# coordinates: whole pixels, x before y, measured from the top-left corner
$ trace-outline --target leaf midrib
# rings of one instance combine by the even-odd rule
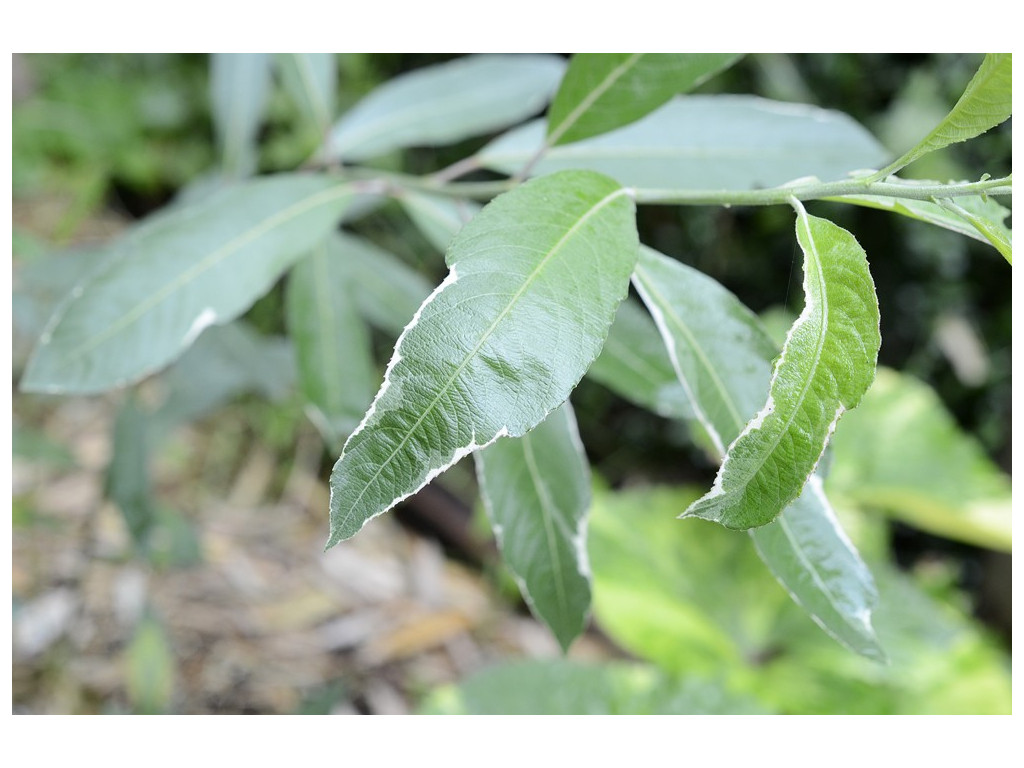
[[[566,117],[561,124],[551,131],[544,143],[548,146],[554,146],[559,139],[572,127],[577,123],[582,115],[621,78],[641,60],[647,54],[637,53],[632,55],[606,75],[605,79],[600,82]]]
[[[350,505],[346,515],[346,522],[360,502],[365,494],[416,431],[421,423],[432,413],[437,404],[490,337],[496,328],[510,312],[512,308],[559,250],[590,218],[616,198],[627,194],[626,188],[619,188],[599,201],[588,211],[566,232],[537,265],[495,320],[489,326],[473,349],[467,354],[462,362],[427,407],[420,415],[393,451],[378,467],[375,473],[363,484],[363,488]],[[350,442],[361,429],[349,438]],[[345,454],[344,449],[339,460],[343,459]],[[400,353],[396,347],[396,354]],[[363,427],[369,422],[364,422]]]
[[[552,562],[555,573],[553,580],[560,615],[565,616],[568,612],[568,599],[566,593],[564,570],[554,529],[558,523],[554,517],[554,510],[555,506],[541,477],[536,462],[530,436],[526,434],[521,441],[526,465],[540,505],[546,544],[549,558]]]

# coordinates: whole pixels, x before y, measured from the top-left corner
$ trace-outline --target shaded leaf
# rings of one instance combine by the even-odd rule
[[[798,497],[820,459],[842,412],[855,407],[872,381],[880,342],[877,299],[864,252],[851,234],[826,220],[811,216],[794,200],[797,211],[797,238],[804,252],[805,308],[791,330],[773,374],[767,403],[730,446],[711,491],[683,514],[705,518],[733,528],[751,528],[770,522]]]
[[[377,372],[372,359],[369,335],[355,304],[356,287],[350,261],[340,238],[329,236],[290,271],[286,296],[286,310],[289,334],[294,341],[298,361],[300,386],[307,403],[307,413],[327,442],[337,446],[354,430],[372,399]]]
[[[676,95],[690,90],[739,59],[742,54],[686,53],[579,53],[574,55],[549,109],[547,125],[547,144],[556,145],[570,143],[609,131],[635,121],[656,109]]]
[[[881,178],[895,173],[924,155],[952,144],[969,140],[1004,122],[1012,113],[1012,55],[1008,53],[1000,54],[989,53],[985,58],[959,100],[946,117],[918,144],[877,174],[875,178]]]
[[[156,515],[151,488],[149,468],[150,439],[148,414],[137,405],[135,398],[130,396],[124,401],[119,409],[114,426],[112,456],[107,468],[106,481],[106,495],[118,508],[135,545],[141,552],[146,550],[150,532],[155,523]]]
[[[223,190],[200,204],[156,214],[119,241],[101,269],[75,287],[51,319],[30,360],[21,385],[24,390],[75,393],[96,392],[136,382],[172,361],[210,325],[226,323],[246,311],[298,257],[310,250],[332,228],[353,194],[347,188],[321,177],[285,174],[269,178],[257,179]]]
[[[561,57],[537,54],[502,55],[484,54],[463,57],[447,63],[430,66],[398,76],[377,88],[342,117],[332,129],[324,150],[328,158],[359,162],[404,147],[445,145],[512,125],[535,114],[548,102],[564,71],[565,64]]]
[[[590,471],[571,406],[567,401],[535,428],[520,438],[499,440],[475,456],[482,498],[504,561],[520,586],[521,592],[536,616],[549,626],[565,651],[583,630],[590,603],[590,573],[586,553],[586,516],[590,499]]]
[[[276,55],[276,64],[284,87],[309,122],[321,132],[325,132],[334,118],[337,71],[336,55],[332,53],[282,53]]]
[[[210,90],[213,121],[224,168],[229,175],[239,177],[251,175],[257,167],[257,136],[269,94],[271,81],[270,56],[264,53],[213,53],[210,62]]]
[[[375,326],[396,336],[409,324],[418,308],[431,293],[433,287],[421,274],[397,257],[362,238],[341,232],[335,235],[350,264],[356,304],[363,317]]]
[[[399,202],[421,232],[439,252],[444,253],[457,232],[480,211],[480,205],[471,201],[404,191],[398,198]]]
[[[365,522],[409,496],[463,456],[488,445],[500,436],[522,436],[565,400],[600,351],[619,303],[625,297],[638,246],[632,200],[610,179],[588,172],[568,172],[537,179],[495,199],[461,231],[447,252],[449,275],[423,304],[398,341],[383,384],[360,427],[351,435],[332,473],[330,546],[356,533]]]
[[[720,460],[725,446],[733,442],[766,396],[776,348],[759,321],[738,299],[715,281],[696,270],[642,246],[633,281],[656,318],[678,378],[692,399],[694,414],[711,437]],[[840,526],[821,488],[820,477],[812,476],[809,489],[785,509],[773,524],[748,530],[761,557],[777,579],[826,632],[851,649],[877,659],[883,657],[869,621],[877,596],[872,577]]]
[[[563,660],[533,660],[510,662],[478,672],[459,685],[433,693],[421,710],[422,714],[472,715],[617,715],[666,714],[760,714],[764,710],[750,697],[733,693],[720,683],[691,677],[679,682],[672,681],[652,667],[618,662],[589,665]]]
[[[784,104],[750,96],[679,96],[637,122],[602,136],[552,148],[531,169],[537,176],[564,169],[587,169],[607,174],[625,185],[647,190],[744,189],[776,186],[805,175],[825,179],[843,178],[852,169],[877,166],[885,159],[885,151],[866,130],[844,114],[804,105]],[[536,121],[503,135],[483,148],[476,157],[484,167],[510,174],[518,172],[544,144],[545,121]]]
[[[834,443],[835,462],[827,484],[830,493],[845,503],[883,512],[930,533],[992,549],[1011,551],[1011,480],[994,465],[974,439],[961,431],[932,388],[912,377],[880,367],[875,381],[856,411],[846,417]]]

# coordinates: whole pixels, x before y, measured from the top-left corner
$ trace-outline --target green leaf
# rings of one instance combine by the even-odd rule
[[[139,408],[133,396],[129,396],[120,406],[114,425],[113,450],[106,477],[106,495],[118,508],[135,545],[141,551],[145,551],[150,533],[156,518],[156,514],[152,496],[149,471],[149,418],[146,412]]]
[[[564,71],[565,63],[560,57],[538,54],[499,55],[485,54],[468,56],[442,64],[429,66],[394,78],[373,91],[335,124],[324,148],[329,160],[360,161],[406,147],[446,145],[513,125],[537,113],[549,101]]]
[[[619,304],[626,294],[638,247],[633,204],[627,193],[610,179],[589,172],[568,172],[537,179],[495,199],[461,231],[447,252],[450,273],[423,305],[398,341],[383,384],[359,429],[350,437],[332,475],[330,546],[353,535],[369,520],[409,496],[463,456],[488,445],[500,436],[522,436],[565,400],[600,351]]]
[[[552,146],[574,142],[621,127],[637,120],[658,108],[677,94],[689,91],[739,59],[741,54],[634,53],[630,54],[579,53],[574,55],[549,109],[547,131],[547,144]]]
[[[638,122],[601,136],[552,148],[532,168],[533,176],[571,168],[593,170],[613,177],[622,184],[645,190],[746,189],[776,186],[805,175],[827,179],[841,178],[854,168],[875,167],[885,160],[885,151],[866,130],[844,114],[803,105],[785,104],[749,96],[679,96]],[[544,142],[544,121],[537,121],[505,134],[483,148],[476,157],[484,167],[510,174],[517,172],[539,152]]]
[[[320,132],[325,132],[333,121],[335,106],[335,92],[337,77],[337,64],[336,55],[331,53],[284,53],[276,55],[277,69],[285,89],[310,123]]]
[[[922,201],[910,199],[867,195],[851,195],[829,199],[833,201],[889,211],[947,229],[992,245],[1012,264],[1012,234],[1004,221],[1011,213],[993,197],[972,196],[959,197],[955,200]],[[925,181],[897,180],[908,185],[938,183]]]
[[[1004,122],[1012,113],[1012,54],[990,54],[986,55],[980,67],[951,111],[924,139],[894,162],[876,174],[874,178],[883,178],[895,173],[924,155],[952,144],[969,140]]]
[[[631,715],[654,714],[761,714],[764,710],[751,697],[735,694],[720,683],[691,677],[679,682],[667,678],[654,667],[616,662],[588,665],[566,660],[531,660],[510,662],[478,672],[459,685],[442,689],[432,694],[421,710],[421,714],[474,715]]]
[[[350,263],[356,303],[362,316],[374,326],[397,336],[412,319],[417,309],[431,293],[432,287],[421,274],[390,253],[361,238],[338,232],[337,237]]]
[[[797,237],[804,252],[805,309],[791,330],[772,377],[768,401],[729,448],[711,491],[683,514],[715,521],[732,528],[750,528],[769,523],[797,498],[816,467],[841,414],[857,405],[873,378],[880,341],[877,299],[864,252],[851,234],[827,220],[809,216],[796,200]]]
[[[369,335],[355,304],[355,284],[350,261],[340,238],[329,237],[294,267],[289,275],[286,305],[289,334],[295,342],[301,389],[308,404],[307,413],[328,443],[339,446],[355,428],[373,397],[376,372],[371,353]]]
[[[1011,480],[992,463],[975,440],[962,432],[931,388],[910,376],[880,367],[875,381],[860,405],[844,422],[834,441],[835,460],[827,484],[830,493],[844,504],[880,511],[930,533],[983,547],[1010,552],[1011,546]]]
[[[270,56],[263,53],[213,53],[210,62],[210,90],[213,121],[224,168],[229,175],[238,178],[251,175],[257,167],[257,136],[269,94],[271,81]]]
[[[587,376],[607,387],[620,396],[663,417],[690,420],[695,416],[685,390],[677,379],[659,333],[651,318],[635,301],[628,299],[621,304],[601,354],[588,371]]]
[[[696,270],[642,246],[633,281],[656,319],[678,377],[688,394],[696,418],[711,437],[719,459],[763,401],[771,378],[771,361],[778,351],[756,316],[718,283]],[[877,659],[883,657],[869,621],[877,596],[871,576],[841,528],[822,490],[820,478],[813,476],[806,491],[770,525],[749,530],[760,557],[784,587],[826,632],[853,650]]]
[[[444,253],[459,230],[479,212],[481,206],[471,201],[405,191],[397,199],[417,227],[439,252]]]
[[[138,624],[125,653],[125,682],[128,698],[135,712],[139,714],[162,714],[170,708],[174,692],[176,675],[174,655],[165,631],[156,619],[146,616]]]
[[[32,356],[21,384],[23,390],[57,393],[93,393],[136,382],[174,360],[206,327],[235,319],[272,286],[281,274],[329,232],[353,195],[348,188],[321,177],[285,174],[269,178],[256,179],[224,190],[200,204],[156,214],[116,244],[113,256],[89,279],[77,285],[51,319]]]
[[[504,561],[520,586],[521,592],[535,614],[550,627],[565,651],[583,630],[590,603],[590,575],[586,552],[586,516],[590,499],[590,471],[571,406],[567,401],[534,429],[520,438],[499,440],[475,456],[482,498]]]

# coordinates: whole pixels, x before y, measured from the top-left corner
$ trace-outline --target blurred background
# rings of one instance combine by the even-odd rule
[[[55,305],[116,235],[206,178],[219,161],[210,105],[209,56],[163,54],[15,54],[13,72],[13,706],[24,713],[358,713],[564,711],[966,713],[1009,712],[1010,586],[1009,524],[1011,291],[1008,265],[994,250],[971,239],[884,212],[820,202],[809,207],[853,232],[867,252],[878,288],[888,400],[879,399],[874,416],[909,428],[920,440],[856,425],[835,452],[856,458],[884,448],[918,488],[933,482],[947,504],[938,512],[859,503],[840,488],[833,501],[879,583],[882,601],[875,623],[893,660],[884,667],[852,655],[819,631],[766,574],[750,550],[711,526],[684,530],[671,513],[715,476],[682,427],[635,408],[589,379],[572,395],[589,459],[597,476],[590,546],[595,578],[595,619],[564,660],[550,632],[531,617],[499,559],[477,500],[472,462],[463,463],[326,555],[328,474],[336,457],[304,415],[284,326],[282,285],[275,288],[238,323],[205,334],[174,367],[131,391],[78,399],[24,394],[16,386],[27,359]],[[751,94],[842,110],[864,124],[895,156],[915,143],[950,110],[982,60],[977,54],[750,55],[699,90]],[[641,240],[714,276],[781,333],[799,310],[801,274],[789,208],[709,209],[660,206],[639,211]],[[267,100],[258,143],[259,173],[296,169],[319,145],[280,82]],[[1010,173],[1010,121],[977,139],[928,156],[906,170],[907,177],[955,180]],[[434,285],[444,276],[444,260],[397,207],[386,205],[351,228],[419,270]],[[336,99],[339,113],[391,77],[452,58],[444,55],[338,54]],[[380,160],[383,168],[425,174],[467,157],[491,136],[453,146],[408,150]],[[974,526],[978,498],[1006,501],[993,526]],[[376,335],[377,362],[383,372],[395,338]],[[640,510],[630,531],[616,523],[627,509]],[[918,423],[895,409],[914,406],[926,413]],[[644,555],[652,540],[672,542]]]

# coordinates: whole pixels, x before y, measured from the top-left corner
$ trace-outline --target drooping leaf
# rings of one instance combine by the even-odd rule
[[[394,78],[372,92],[336,123],[326,143],[325,152],[329,159],[360,161],[405,147],[445,145],[512,125],[538,112],[551,97],[564,71],[565,62],[557,56],[534,54],[503,55],[486,54],[467,56],[447,63],[429,66]]]
[[[397,337],[411,320],[419,307],[431,293],[433,287],[422,275],[397,257],[362,238],[339,232],[336,236],[351,266],[357,306],[363,317],[373,325]]]
[[[777,350],[758,318],[717,282],[696,270],[642,246],[633,281],[656,318],[678,378],[692,399],[694,415],[711,437],[720,460],[725,446],[733,442],[764,399],[771,377],[771,362]],[[883,657],[869,620],[878,596],[870,573],[842,530],[820,486],[820,477],[812,476],[809,488],[783,511],[773,524],[748,530],[760,556],[778,580],[823,629],[852,650],[876,658]]]
[[[620,302],[625,297],[638,246],[633,204],[626,191],[606,177],[586,172],[567,172],[534,180],[494,200],[463,229],[446,253],[450,274],[423,304],[398,341],[383,384],[359,429],[349,438],[332,474],[330,546],[356,533],[367,521],[409,496],[463,456],[488,445],[500,436],[522,436],[565,400],[599,352]]]
[[[136,382],[174,360],[207,327],[235,319],[272,286],[285,269],[328,233],[353,195],[348,189],[320,176],[286,175],[252,180],[215,194],[203,203],[152,216],[115,246],[115,252],[90,279],[77,285],[51,319],[27,367],[21,386],[23,390],[59,393],[92,393]]]
[[[825,494],[820,477],[813,474],[801,496],[770,524],[750,530],[758,554],[782,585],[825,631],[845,646],[869,658],[881,661],[886,658],[872,625],[872,612],[878,601],[878,594],[871,573],[844,532]]]
[[[550,627],[565,651],[583,630],[590,603],[590,573],[586,550],[586,519],[590,498],[590,471],[571,406],[567,401],[535,428],[520,438],[499,440],[475,456],[482,498],[504,561],[520,586],[521,592],[535,614]]]
[[[659,333],[649,315],[634,301],[628,299],[621,304],[601,354],[588,371],[587,376],[604,385],[620,396],[663,417],[690,420],[694,414],[685,390],[677,379]]]
[[[472,715],[535,715],[760,714],[764,711],[753,698],[731,692],[722,683],[690,677],[677,683],[666,677],[654,667],[616,662],[588,665],[566,660],[530,660],[510,662],[478,672],[457,686],[445,688],[432,694],[421,710],[422,714]]]
[[[880,339],[877,300],[864,251],[851,234],[827,220],[809,216],[797,201],[797,238],[804,253],[804,282],[805,308],[791,330],[773,374],[767,403],[730,446],[711,490],[683,514],[712,520],[733,528],[751,528],[771,522],[798,497],[819,462],[837,422],[843,412],[856,406],[873,379]]]
[[[155,522],[155,509],[150,480],[149,459],[150,449],[149,418],[146,412],[139,407],[134,397],[128,397],[120,406],[114,426],[112,456],[107,468],[105,493],[118,508],[135,545],[141,552],[146,549],[150,532]]]
[[[1011,551],[1011,482],[986,456],[978,443],[960,430],[931,387],[909,376],[881,367],[873,384],[858,409],[845,418],[834,442],[835,458],[827,485],[830,494],[847,504],[880,511],[933,534],[998,550]]]
[[[572,59],[549,109],[547,125],[547,144],[554,146],[579,141],[626,125],[655,110],[677,94],[686,92],[699,85],[740,58],[741,54],[645,53],[620,54],[614,53],[577,53]]]
[[[405,192],[398,198],[401,205],[422,233],[439,252],[444,253],[457,232],[480,211],[480,205],[471,201],[412,192]]]
[[[895,161],[877,174],[875,178],[882,178],[895,173],[924,155],[952,144],[969,140],[1004,122],[1012,113],[1012,53],[995,54],[989,53],[985,58],[957,103],[949,113],[924,139]]]
[[[750,96],[679,96],[637,122],[604,135],[550,149],[531,170],[534,176],[564,169],[587,169],[607,174],[625,185],[645,190],[746,189],[775,186],[806,175],[835,180],[858,168],[875,167],[885,159],[884,148],[862,127],[845,114],[804,105],[784,104]],[[519,171],[544,145],[544,121],[535,121],[503,135],[483,148],[476,157],[484,167],[511,174]]]
[[[372,399],[376,375],[371,352],[369,335],[355,304],[355,285],[351,263],[340,238],[329,236],[293,268],[289,275],[286,305],[289,334],[294,341],[298,360],[300,385],[306,400],[308,414],[328,443],[340,447],[342,442],[355,428]]]
[[[1008,260],[1012,263],[1012,234],[1004,221],[1011,213],[993,197],[972,196],[934,202],[900,198],[865,195],[849,195],[830,199],[839,202],[890,211],[944,228],[992,245]],[[937,183],[904,180],[898,182],[910,185],[916,184]]]
[[[270,56],[263,53],[213,53],[210,62],[210,89],[213,120],[224,169],[229,176],[238,178],[250,175],[255,171],[257,163],[257,135],[268,98],[271,80]]]
[[[277,69],[286,90],[309,122],[321,132],[326,131],[334,117],[337,73],[336,55],[329,53],[283,53],[276,56]]]

